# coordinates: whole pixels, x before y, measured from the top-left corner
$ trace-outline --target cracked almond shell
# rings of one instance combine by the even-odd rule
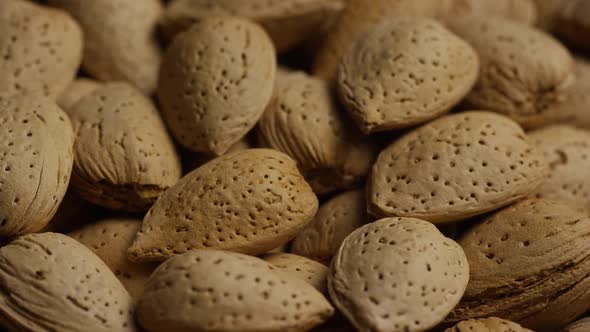
[[[590,244],[587,237],[590,232],[590,218],[586,212],[561,202],[544,199],[530,199],[518,203],[496,213],[471,229],[458,240],[465,251],[470,267],[470,281],[462,301],[447,319],[452,321],[493,316],[511,320],[535,331],[557,331],[590,309]]]
[[[172,133],[178,142],[190,150],[215,155],[222,155],[235,143],[244,137],[248,131],[252,129],[262,114],[272,95],[276,65],[275,53],[272,42],[264,30],[256,24],[242,18],[224,16],[206,18],[193,25],[190,29],[178,35],[168,49],[163,61],[158,89],[158,96],[162,107],[161,111]]]
[[[72,185],[82,197],[98,205],[113,209],[132,211],[145,211],[152,205],[162,192],[174,185],[181,175],[181,165],[171,138],[153,102],[128,83],[108,83],[91,93],[74,105],[69,111],[76,134],[74,170],[72,176]]]
[[[328,288],[334,304],[360,332],[381,332],[390,331],[401,332],[426,331],[441,322],[459,301],[465,290],[469,279],[469,267],[464,253],[459,245],[439,232],[433,224],[422,220],[411,218],[385,218],[366,225],[356,230],[346,238],[332,262],[328,282]]]
[[[88,331],[105,332],[109,331],[124,332],[136,331],[133,313],[133,300],[120,282],[99,258],[84,246],[66,235],[55,233],[26,234],[0,249],[0,325],[10,331],[58,331],[69,332]]]
[[[263,254],[291,240],[314,216],[318,207],[317,198],[298,170],[293,159],[278,151],[267,149],[248,149],[219,157],[209,162],[185,176],[174,186],[165,192],[149,211],[144,218],[142,227],[129,251],[130,258],[134,260],[164,260],[174,255],[183,253],[192,249],[208,248],[233,251],[249,254]]]
[[[137,315],[139,323],[150,332],[163,331],[219,331],[234,332],[254,331],[261,332],[306,331],[328,319],[335,311],[323,295],[305,281],[295,277],[290,277],[280,272],[278,268],[258,258],[232,252],[202,249],[192,251],[172,258],[163,263],[152,275],[138,304]]]
[[[66,192],[72,171],[74,136],[70,121],[65,113],[51,100],[44,97],[28,95],[15,95],[11,97],[0,97],[0,178],[0,238],[12,237],[41,230],[52,219]]]
[[[454,327],[446,329],[445,332],[534,332],[530,330],[525,328],[524,328],[518,324],[513,322],[495,317],[488,317],[490,318],[475,319],[471,319],[463,321],[455,325]]]

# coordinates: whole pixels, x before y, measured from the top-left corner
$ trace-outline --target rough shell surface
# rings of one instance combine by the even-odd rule
[[[307,225],[295,238],[292,243],[291,250],[293,253],[319,261],[329,263],[333,256],[338,250],[342,242],[349,234],[369,221],[369,217],[366,212],[365,190],[356,190],[343,193],[336,196],[322,205],[320,207],[312,222]]]
[[[0,325],[12,331],[62,331],[66,332],[89,331],[103,332],[112,331],[136,331],[133,314],[133,300],[120,282],[100,259],[83,245],[65,235],[56,233],[26,234],[0,249],[0,282],[2,286],[0,293]]]
[[[0,93],[7,94],[37,94],[56,99],[74,79],[82,58],[82,32],[79,26],[69,15],[57,10],[40,6],[29,1],[0,0],[0,72]]]
[[[545,32],[517,22],[489,17],[455,19],[450,25],[452,30],[472,45],[479,55],[480,65],[479,78],[474,88],[464,101],[467,107],[489,110],[508,115],[526,128],[540,127],[562,119],[566,116],[554,107],[564,100],[568,87],[574,82],[573,59],[567,49]]]
[[[132,297],[136,300],[139,298],[149,277],[156,267],[156,264],[140,263],[135,263],[128,260],[127,255],[127,250],[135,237],[141,226],[141,220],[135,219],[115,218],[113,219],[105,219],[85,226],[69,234],[73,238],[94,252],[110,269],[125,287]]]
[[[369,133],[407,127],[428,121],[447,112],[462,100],[475,83],[478,73],[478,57],[472,47],[434,20],[428,19],[418,19],[398,18],[388,20],[372,28],[360,38],[343,57],[339,70],[338,85],[340,98],[349,113],[363,132]]]
[[[74,136],[71,124],[67,116],[53,101],[43,97],[17,95],[6,98],[0,97],[0,178],[0,238],[10,237],[38,231],[44,227],[54,215],[64,196],[70,179],[73,161],[72,149],[74,142]]]
[[[166,191],[148,212],[144,219],[142,228],[130,249],[130,257],[135,260],[163,260],[173,255],[183,253],[191,249],[210,248],[234,251],[250,254],[263,254],[287,242],[311,221],[318,208],[318,200],[297,169],[294,161],[283,153],[268,149],[250,149],[229,154],[215,159],[185,176],[173,187]]]
[[[271,253],[262,257],[266,262],[270,263],[282,271],[287,274],[304,280],[323,293],[326,293],[326,281],[329,269],[328,267],[322,264],[305,257],[288,253]]]
[[[462,301],[449,317],[450,321],[493,316],[511,320],[535,331],[557,331],[590,309],[590,243],[588,239],[590,232],[590,218],[586,212],[560,202],[543,199],[533,199],[523,201],[498,212],[470,230],[457,241],[465,251],[470,267],[470,281]]]
[[[469,267],[463,250],[455,242],[441,234],[433,224],[422,220],[410,218],[386,218],[366,225],[351,233],[344,241],[333,261],[328,279],[329,292],[334,303],[359,331],[425,331],[440,323],[460,300],[469,280]]]
[[[84,52],[82,64],[85,71],[93,77],[105,82],[116,81],[127,81],[134,85],[146,94],[151,94],[156,88],[159,68],[161,59],[161,53],[156,36],[156,24],[163,10],[161,1],[155,0],[130,1],[126,0],[48,0],[49,4],[63,9],[71,14],[80,24],[84,33]]]
[[[516,323],[495,317],[488,317],[490,318],[476,319],[471,319],[463,321],[459,323],[453,327],[444,331],[446,332],[532,332],[532,331],[523,327]]]
[[[217,155],[224,153],[252,129],[262,114],[272,95],[276,65],[274,48],[270,39],[261,27],[245,19],[232,17],[212,17],[201,20],[188,30],[178,35],[168,49],[162,65],[158,95],[162,108],[162,112],[175,138],[187,148],[194,151]]]
[[[99,82],[92,79],[84,78],[79,78],[75,80],[65,89],[57,100],[57,104],[65,111],[67,112],[75,103],[101,86]]]
[[[109,83],[91,93],[78,102],[69,111],[76,134],[74,171],[72,177],[72,186],[86,199],[94,203],[108,208],[132,211],[146,211],[163,191],[175,184],[181,175],[181,164],[172,140],[167,131],[165,125],[153,103],[136,88],[126,83]]]
[[[280,273],[278,268],[258,258],[230,252],[211,250],[194,250],[185,254],[174,257],[165,262],[154,272],[138,305],[138,319],[141,325],[149,331],[220,331],[235,332],[257,331],[261,332],[298,331],[305,331],[329,318],[334,310],[324,296],[305,281]]]
[[[435,222],[446,222],[460,220],[496,209],[528,196],[540,186],[548,169],[540,152],[531,144],[523,131],[515,122],[504,116],[489,112],[474,111],[445,116],[407,134],[382,151],[373,168],[368,185],[368,211],[377,216],[394,216],[415,217]]]

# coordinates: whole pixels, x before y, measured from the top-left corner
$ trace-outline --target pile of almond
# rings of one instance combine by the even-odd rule
[[[0,331],[136,332],[421,332],[590,332],[590,0],[0,0]]]

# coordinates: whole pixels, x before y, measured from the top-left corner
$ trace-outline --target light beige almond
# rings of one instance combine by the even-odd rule
[[[156,36],[156,24],[163,11],[162,3],[158,0],[143,0],[139,1],[117,0],[48,0],[49,4],[63,9],[70,13],[80,24],[84,33],[84,46],[83,67],[85,71],[93,77],[104,82],[117,81],[126,81],[134,85],[146,94],[151,94],[156,87],[161,57],[161,53]]]
[[[187,29],[193,24],[207,17],[225,15],[234,15],[247,18],[257,22],[265,29],[272,39],[276,48],[280,52],[286,51],[313,37],[317,33],[343,9],[345,0],[280,0],[276,1],[260,0],[173,0],[167,7],[161,23],[164,36],[170,39],[180,32]]]
[[[465,251],[470,267],[470,281],[462,301],[448,318],[449,321],[458,321],[470,318],[482,318],[493,316],[514,321],[527,328],[540,332],[549,332],[558,331],[590,308],[590,218],[586,212],[577,210],[573,207],[556,201],[532,199],[520,202],[496,213],[464,234],[458,241]]]
[[[342,242],[349,234],[369,221],[369,217],[366,212],[365,190],[356,190],[340,194],[320,206],[319,210],[312,222],[305,227],[294,239],[291,247],[291,251],[296,254],[313,259],[320,262],[329,263],[339,248]]]
[[[318,200],[297,169],[295,162],[288,156],[278,151],[267,149],[249,149],[222,156],[211,161],[185,176],[178,183],[163,194],[145,216],[142,227],[129,251],[130,257],[134,260],[164,260],[176,254],[180,254],[192,249],[209,248],[233,251],[251,254],[263,254],[289,241],[312,219],[318,209]]]
[[[493,16],[512,20],[526,24],[532,25],[537,21],[538,13],[537,6],[534,0],[450,0],[448,3],[449,5],[442,18],[444,20],[452,21],[458,16],[472,15],[476,17],[488,17]],[[545,2],[551,2],[555,0],[538,0]]]
[[[232,17],[212,17],[201,20],[188,30],[178,35],[167,51],[163,62],[158,90],[158,95],[162,108],[162,112],[175,138],[183,145],[192,151],[220,155],[224,153],[252,129],[262,114],[272,94],[276,63],[274,48],[270,39],[261,27],[245,19]]]
[[[590,62],[587,60],[576,56],[574,65],[575,75],[575,82],[566,92],[565,100],[556,106],[558,112],[560,112],[568,117],[564,122],[570,125],[578,127],[583,129],[590,130],[590,93],[587,92],[590,91]]]
[[[568,116],[559,111],[554,106],[564,100],[568,88],[574,83],[573,59],[566,48],[545,32],[521,23],[490,17],[454,19],[450,25],[453,30],[473,46],[479,55],[480,63],[480,70],[478,82],[464,101],[467,107],[498,112],[511,117],[527,129],[543,126],[565,118]]]
[[[415,217],[437,223],[461,220],[499,208],[526,197],[539,188],[546,174],[546,164],[540,152],[531,144],[518,124],[506,117],[490,112],[473,111],[446,116],[412,131],[393,143],[382,152],[374,165],[368,185],[368,211],[376,216],[392,216]]]
[[[495,317],[488,317],[490,318],[475,319],[471,319],[463,321],[459,323],[453,327],[445,330],[445,332],[534,332],[530,330],[523,327],[516,323]]]
[[[288,253],[273,253],[262,256],[262,258],[267,262],[278,268],[286,274],[299,278],[306,281],[318,290],[325,294],[326,290],[326,281],[329,269],[328,267],[322,264],[305,257]]]
[[[11,331],[52,331],[75,332],[83,331],[108,332],[136,331],[133,313],[133,300],[120,282],[100,259],[83,245],[65,235],[56,233],[26,234],[0,249],[0,326]]]
[[[335,82],[337,78],[337,69],[342,57],[346,54],[353,43],[366,31],[374,25],[385,19],[398,16],[403,17],[435,17],[443,13],[447,5],[447,0],[372,0],[369,6],[366,0],[346,0],[346,6],[325,38],[314,59],[312,69],[313,74],[331,83]]]
[[[66,111],[75,105],[75,103],[87,95],[99,88],[101,85],[99,82],[92,79],[84,78],[78,78],[72,82],[60,96],[57,100],[57,104],[64,110]]]
[[[201,249],[192,251],[169,259],[156,270],[150,279],[145,291],[138,304],[138,321],[149,332],[167,331],[186,332],[192,331],[261,332],[306,331],[326,320],[333,314],[334,310],[324,296],[305,281],[282,273],[278,268],[258,258],[231,252]]]
[[[562,200],[590,211],[590,132],[568,126],[558,125],[539,129],[529,134],[533,142],[543,154],[549,166],[550,171],[544,183],[536,193],[536,197]]]
[[[74,170],[72,176],[72,185],[82,197],[94,203],[108,208],[132,211],[145,211],[153,204],[160,194],[177,182],[181,175],[181,164],[171,138],[166,130],[165,125],[153,103],[136,88],[127,83],[109,83],[94,91],[75,104],[69,111],[76,134]]]
[[[0,77],[0,93],[6,94],[36,94],[55,99],[60,95],[73,80],[82,59],[82,32],[78,24],[68,15],[62,11],[40,6],[29,1],[17,0],[0,0],[0,69],[2,73]]]
[[[0,97],[0,159],[0,238],[12,237],[41,230],[52,218],[65,195],[72,169],[74,136],[70,121],[65,113],[51,100],[44,97],[29,95],[15,95],[11,97]]]
[[[357,41],[343,57],[338,74],[338,88],[341,101],[360,129],[366,133],[409,127],[433,119],[447,112],[462,100],[476,82],[478,71],[478,57],[472,47],[434,20],[426,19],[394,18],[386,21],[372,28]]]
[[[586,0],[561,0],[557,15],[557,21],[555,25],[556,32],[574,46],[581,49],[590,50],[590,41],[588,37],[590,33],[590,2]]]
[[[302,72],[290,72],[277,75],[274,95],[257,126],[257,133],[263,145],[286,153],[296,160],[298,165],[316,193],[321,194],[347,188],[356,184],[367,175],[377,153],[374,149],[368,147],[372,142],[355,129],[353,124],[339,108],[327,83],[320,79],[314,78]],[[355,149],[367,150],[368,158],[358,158],[358,162],[365,164],[349,173],[346,168],[347,160],[356,153]]]
[[[590,318],[587,317],[579,320],[567,326],[563,331],[564,332],[586,332],[590,331]]]
[[[422,220],[410,218],[386,218],[366,225],[356,230],[346,238],[333,260],[328,278],[328,286],[331,297],[337,307],[355,326],[360,332],[401,332],[426,331],[440,323],[459,301],[465,290],[469,279],[469,267],[464,253],[460,246],[440,233],[433,224]]]
[[[121,282],[130,294],[134,300],[138,300],[150,275],[158,265],[146,263],[135,263],[128,260],[127,255],[127,250],[135,237],[141,226],[141,220],[136,219],[118,218],[106,219],[85,226],[68,234],[73,238],[94,252],[109,268]]]

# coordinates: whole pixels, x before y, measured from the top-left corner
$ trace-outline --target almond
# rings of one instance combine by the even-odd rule
[[[67,14],[59,10],[52,9],[35,4],[29,1],[16,0],[0,0],[0,66],[2,70],[0,77],[0,91],[4,94],[37,94],[56,99],[74,79],[82,58],[82,32],[78,24]]]
[[[287,276],[269,263],[258,258],[231,252],[201,249],[192,251],[169,259],[158,268],[149,280],[145,291],[138,304],[138,322],[149,331],[256,331],[263,332],[296,331],[306,331],[326,320],[333,314],[333,308],[321,293],[301,279]]]
[[[452,240],[444,237],[433,224],[422,220],[410,218],[386,218],[366,225],[352,232],[344,241],[333,261],[328,279],[329,292],[334,303],[359,331],[425,331],[440,323],[459,301],[467,285],[469,277],[469,267],[463,250]]]
[[[202,20],[186,31],[178,35],[168,49],[163,62],[158,90],[158,96],[162,106],[162,112],[173,134],[180,143],[190,150],[218,155],[225,153],[229,147],[241,139],[258,121],[271,97],[276,66],[275,52],[271,40],[261,27],[245,19],[230,17],[210,17]]]
[[[531,138],[533,142],[543,154],[549,166],[550,171],[545,181],[536,194],[536,197],[563,200],[583,208],[587,208],[590,212],[590,132],[563,125],[556,125],[543,128],[530,133]]]
[[[75,104],[69,111],[77,137],[75,145],[75,158],[72,185],[84,198],[94,203],[108,208],[132,211],[146,211],[162,192],[176,183],[181,175],[181,165],[171,138],[167,133],[165,125],[152,101],[128,83],[109,83],[96,90]]]
[[[383,150],[374,166],[368,185],[368,211],[376,216],[392,216],[415,217],[437,223],[456,221],[494,210],[526,197],[540,186],[546,173],[546,165],[540,152],[531,144],[518,124],[506,117],[490,112],[473,111],[443,117],[410,132]]]
[[[0,248],[0,282],[2,286],[0,290],[0,325],[12,331],[97,331],[136,331],[133,314],[133,300],[120,282],[100,259],[84,246],[65,235],[56,233],[27,234],[18,238],[10,244]]]
[[[586,332],[590,330],[590,318],[587,317],[579,320],[567,326],[563,331],[564,332]]]
[[[324,294],[326,291],[326,281],[328,273],[328,267],[322,264],[307,258],[293,254],[287,253],[272,253],[261,257],[267,262],[278,268],[285,273],[306,281]]]
[[[590,130],[590,94],[587,92],[590,91],[590,62],[580,57],[576,57],[574,65],[575,75],[576,78],[574,83],[566,92],[565,100],[556,106],[561,113],[568,117],[565,123],[584,129]]]
[[[91,250],[104,262],[120,281],[135,300],[139,299],[140,296],[150,275],[157,266],[153,264],[137,263],[133,263],[127,259],[127,250],[135,237],[141,226],[141,220],[135,219],[116,218],[101,220],[95,223],[87,225],[69,234],[73,238]]]
[[[82,78],[78,78],[70,84],[57,100],[57,104],[64,110],[68,110],[75,105],[75,103],[101,86],[99,82],[92,79]]]
[[[473,48],[434,20],[398,18],[388,20],[378,25],[359,38],[344,57],[339,68],[338,86],[341,99],[350,114],[360,129],[366,133],[409,127],[435,118],[447,112],[467,94],[475,83],[478,73],[478,58]]]
[[[537,20],[538,13],[536,4],[534,0],[496,0],[492,1],[486,0],[450,0],[448,8],[444,15],[444,19],[451,21],[458,16],[471,15],[478,17],[489,17],[491,16],[509,19],[529,25],[533,25]],[[545,2],[554,2],[556,1],[539,0]]]
[[[158,20],[163,10],[161,2],[157,0],[130,1],[126,0],[48,0],[49,4],[63,9],[70,13],[80,24],[84,33],[84,46],[83,67],[85,71],[95,78],[105,82],[116,81],[127,81],[134,85],[146,94],[150,94],[155,90],[161,58],[161,52],[155,34],[155,28]]]
[[[294,161],[286,155],[275,150],[263,149],[250,149],[222,156],[211,161],[182,178],[178,183],[163,194],[145,216],[142,227],[129,251],[130,257],[134,260],[164,260],[176,254],[180,254],[192,249],[209,248],[235,251],[250,254],[263,254],[290,240],[312,219],[318,208],[318,200],[297,169]]]
[[[574,82],[573,59],[567,49],[545,32],[523,24],[503,19],[488,17],[472,17],[453,20],[451,28],[474,47],[479,56],[480,64],[479,78],[474,88],[465,100],[466,106],[477,109],[483,109],[502,113],[514,119],[527,129],[543,126],[565,118],[554,106],[565,99],[566,90]]]
[[[54,215],[64,196],[70,179],[73,161],[72,147],[75,142],[71,124],[66,114],[52,101],[44,97],[28,95],[15,95],[11,97],[0,98],[0,142],[3,142],[0,147],[0,238],[12,237],[38,231],[44,227]]]
[[[348,51],[352,44],[366,31],[384,19],[398,16],[405,17],[434,17],[441,14],[446,7],[446,1],[436,0],[372,0],[371,5],[367,5],[367,0],[346,0],[346,6],[325,38],[315,57],[312,68],[313,74],[331,83],[337,79],[337,69],[341,59]]]
[[[560,5],[557,14],[557,21],[555,27],[555,29],[559,35],[565,38],[569,42],[580,49],[590,50],[590,42],[588,39],[588,35],[590,32],[590,3],[585,0],[569,0],[565,1],[557,1]]]
[[[530,330],[522,327],[520,325],[513,322],[502,319],[495,317],[488,317],[490,318],[476,319],[471,319],[463,321],[459,323],[453,327],[445,330],[445,332],[534,332]]]
[[[317,261],[329,263],[338,250],[342,242],[349,234],[370,220],[366,213],[365,190],[356,190],[343,193],[338,195],[321,205],[313,221],[309,224],[297,235],[293,241],[291,249],[293,253],[313,259]]]
[[[511,320],[536,331],[558,331],[590,308],[590,244],[587,237],[590,232],[590,218],[586,213],[559,202],[544,199],[538,200],[533,199],[518,203],[495,214],[470,230],[458,241],[465,251],[470,267],[470,282],[461,303],[449,317],[449,321],[457,321],[470,318],[481,318],[493,316]]]
[[[257,22],[265,29],[272,39],[277,50],[281,52],[291,49],[314,36],[332,17],[336,17],[343,7],[345,0],[286,0],[278,1],[256,0],[173,0],[167,7],[161,23],[164,36],[170,39],[178,33],[189,28],[192,24],[210,16],[229,15],[234,15],[247,18]]]

